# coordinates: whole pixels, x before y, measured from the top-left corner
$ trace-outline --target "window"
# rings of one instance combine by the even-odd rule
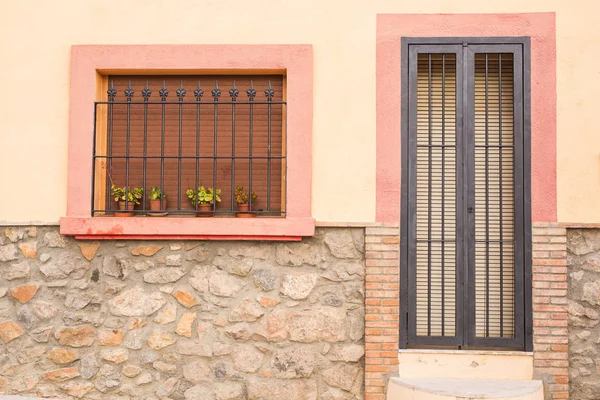
[[[94,165],[94,203],[92,212],[93,216],[120,215],[117,203],[111,193],[111,186],[125,189],[121,198],[134,207],[133,212],[136,216],[157,215],[172,217],[189,216],[242,216],[277,217],[285,215],[285,128],[286,118],[284,77],[280,75],[230,75],[140,76],[118,75],[107,77],[107,100],[95,103],[96,123]],[[215,188],[219,201],[206,201],[208,210],[203,211],[203,203],[185,194],[195,193],[197,187]],[[135,192],[138,188],[143,189],[143,195],[133,196],[131,203],[126,192]],[[246,202],[249,212],[239,213],[239,202]],[[152,192],[155,202],[150,202]]]
[[[402,224],[403,322],[401,346],[496,347],[529,348],[530,325],[531,267],[527,249],[530,244],[529,173],[528,80],[528,40],[521,38],[493,38],[487,39],[404,39],[403,56],[408,60],[403,71],[404,121],[402,148]]]
[[[312,187],[312,45],[76,45],[71,48],[69,123],[69,152],[66,215],[60,219],[60,233],[82,239],[192,239],[215,240],[297,240],[315,233],[315,222],[311,211]],[[154,107],[160,108],[158,127],[162,129],[162,100],[159,93],[164,79],[168,91],[167,102],[180,102],[176,92],[182,85],[186,92],[181,107],[186,118],[182,120],[182,159],[179,158],[179,104],[165,105],[165,152],[163,180],[169,214],[163,218],[142,217],[144,204],[137,206],[134,218],[117,218],[113,215],[116,204],[109,197],[109,179],[99,160],[94,161],[94,154],[107,157],[110,146],[123,158],[123,143],[127,153],[127,105],[123,106],[113,124],[117,129],[117,142],[108,147],[108,114],[108,103],[95,112],[94,102],[108,102],[109,78],[113,78],[120,100],[128,101],[123,92],[131,80],[133,93],[131,104],[143,99],[141,93],[147,80],[152,93],[148,101],[148,111]],[[231,185],[244,186],[246,193],[249,188],[249,163],[240,158],[235,158],[235,169],[227,170],[227,164],[232,165],[231,144],[220,129],[229,125],[229,134],[234,135],[231,127],[232,107],[229,94],[235,76],[237,95],[235,135],[243,138],[245,132],[242,114],[249,111],[246,92],[252,79],[256,92],[254,113],[263,112],[257,104],[266,100],[264,92],[270,78],[275,93],[271,102],[272,113],[271,190],[268,190],[264,150],[259,144],[266,124],[254,122],[258,142],[252,145],[258,155],[252,163],[252,189],[259,196],[252,208],[258,218],[191,218],[196,211],[182,192],[196,185],[195,147],[196,108],[194,92],[200,78],[204,107],[213,110],[213,114],[201,110],[200,145],[214,144],[214,100],[211,93],[217,80],[220,88],[217,122],[217,145],[227,143],[217,149],[217,187],[222,190],[222,200],[213,212],[218,216],[231,216]],[[143,159],[133,159],[143,151],[143,136],[135,131],[143,121],[144,105],[130,104],[130,152],[129,165],[133,188],[143,186],[144,175]],[[214,161],[214,153],[201,146],[199,160],[198,185],[212,186],[210,161]],[[146,200],[152,185],[159,185],[160,169],[147,157],[146,167]],[[111,178],[116,178],[115,184],[126,186],[127,166],[111,167]],[[153,139],[146,143],[155,146],[156,123],[148,118],[147,132]],[[243,140],[235,140],[236,155],[244,155]],[[276,118],[278,112],[281,116],[281,126]],[[99,210],[94,217],[91,209]],[[240,181],[247,171],[248,178]],[[167,162],[167,155],[175,157]],[[176,139],[176,145],[167,141]]]

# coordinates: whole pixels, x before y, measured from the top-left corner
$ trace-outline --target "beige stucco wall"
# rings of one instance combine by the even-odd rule
[[[594,0],[505,0],[501,2],[470,0],[399,0],[303,0],[299,1],[251,0],[180,0],[173,2],[158,0],[58,0],[51,2],[40,0],[2,1],[0,10],[3,20],[0,26],[0,84],[3,92],[0,100],[0,223],[56,222],[66,211],[67,134],[68,122],[69,53],[71,44],[167,44],[184,43],[227,44],[304,43],[314,45],[314,113],[313,216],[320,221],[373,221],[375,217],[375,41],[377,13],[470,13],[557,12],[558,48],[558,215],[560,221],[600,222],[600,207],[596,207],[596,197],[600,195],[600,136],[596,123],[600,100],[594,96],[600,89],[597,43],[600,38],[600,18]]]

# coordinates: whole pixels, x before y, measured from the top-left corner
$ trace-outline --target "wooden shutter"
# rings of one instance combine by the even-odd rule
[[[498,45],[457,43],[453,44],[406,44],[403,56],[408,58],[404,70],[406,80],[403,118],[408,120],[403,136],[402,250],[406,253],[402,270],[405,281],[401,295],[406,315],[404,345],[501,347],[522,348],[525,342],[525,232],[526,198],[524,115],[523,44]]]

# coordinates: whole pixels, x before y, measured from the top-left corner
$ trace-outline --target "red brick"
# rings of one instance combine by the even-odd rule
[[[564,326],[564,327],[568,326],[567,321],[565,320],[538,320],[534,319],[533,324],[535,326],[551,326],[560,327]]]
[[[365,265],[368,267],[370,266],[383,267],[396,266],[400,262],[396,259],[369,259],[365,261]]]

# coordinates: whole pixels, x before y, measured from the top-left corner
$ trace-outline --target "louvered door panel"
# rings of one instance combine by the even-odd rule
[[[526,319],[532,315],[525,310],[526,283],[530,281],[525,272],[531,263],[526,260],[527,227],[526,218],[530,218],[528,195],[529,181],[526,177],[525,152],[528,147],[524,117],[525,101],[523,45],[509,39],[503,44],[481,44],[481,40],[453,42],[446,44],[411,44],[403,48],[403,67],[408,85],[403,88],[406,94],[402,115],[408,122],[403,129],[402,241],[401,250],[407,255],[403,259],[401,301],[406,332],[401,331],[401,347],[420,346],[510,348],[525,349]]]
[[[475,245],[476,337],[514,337],[514,291],[515,287],[514,252],[515,226],[514,199],[514,125],[513,56],[509,53],[481,53],[475,55],[474,129],[475,161],[474,169],[475,181]]]
[[[461,257],[457,250],[462,244],[457,238],[459,202],[459,187],[460,149],[458,115],[462,94],[457,85],[457,78],[462,75],[459,61],[460,47],[438,49],[431,46],[421,46],[414,53],[411,62],[411,86],[415,88],[411,93],[415,106],[412,112],[410,140],[411,147],[413,190],[410,197],[411,208],[410,223],[414,246],[409,256],[411,260],[411,286],[415,295],[410,304],[413,324],[410,334],[415,340],[430,344],[441,341],[447,344],[458,344],[462,335],[460,304],[462,294],[457,290],[461,275],[457,266]]]
[[[456,302],[456,170],[456,54],[419,54],[418,59],[417,113],[416,202],[416,233],[417,251],[416,256],[417,336],[455,336],[456,328],[455,320]]]

